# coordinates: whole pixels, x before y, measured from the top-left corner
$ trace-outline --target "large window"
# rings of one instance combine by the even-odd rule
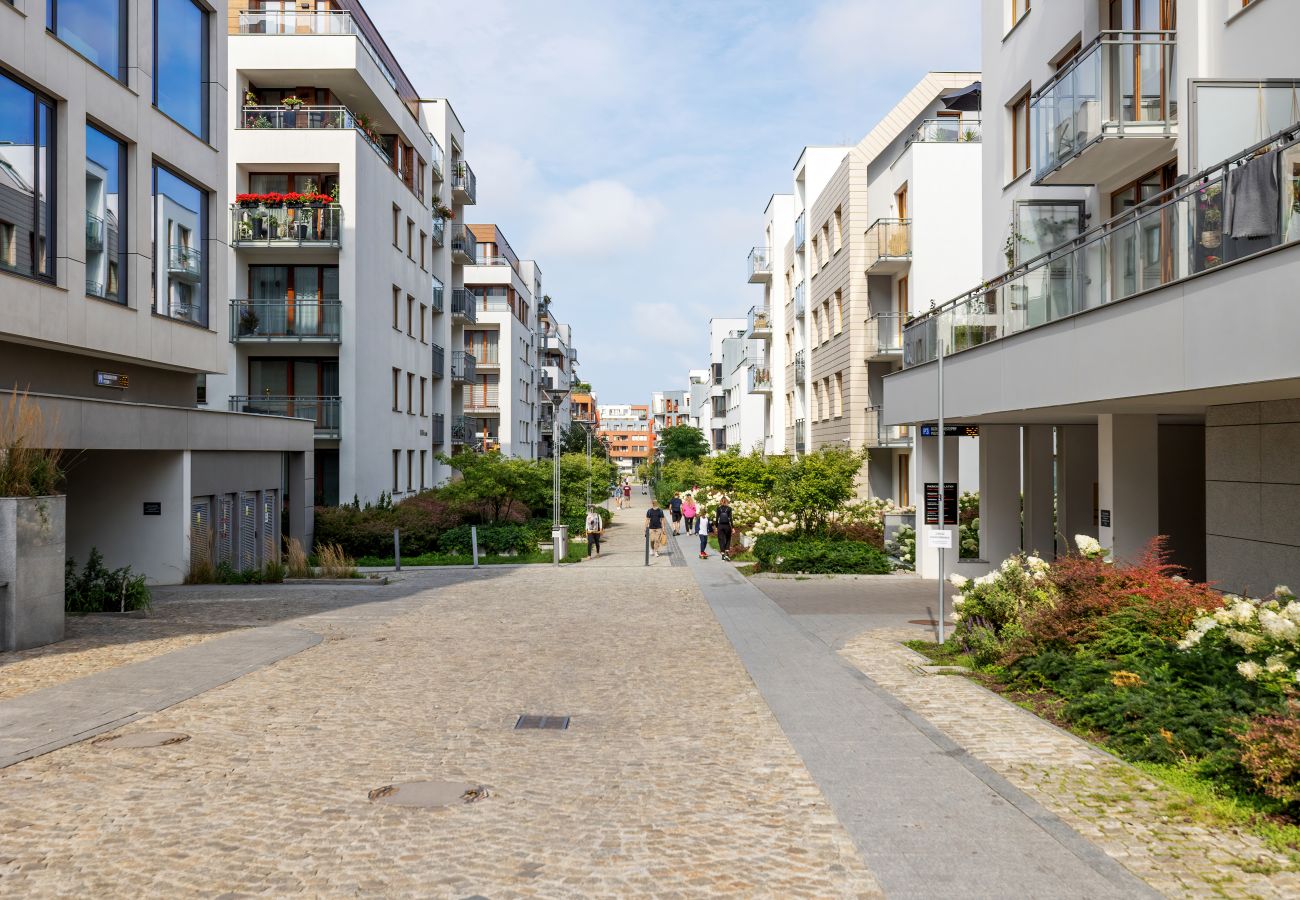
[[[206,326],[208,322],[207,263],[205,250],[208,213],[208,197],[206,193],[160,165],[155,165],[153,172],[153,211],[154,313]]]
[[[54,179],[52,161],[55,154],[54,133],[54,101],[0,73],[0,269],[26,275],[53,279],[55,272],[54,221]]]
[[[188,130],[205,140],[208,135],[208,83],[209,79],[208,32],[208,14],[192,0],[154,0],[154,105]]]
[[[123,303],[127,302],[124,284],[127,254],[126,241],[126,148],[124,144],[89,124],[86,128],[86,237],[85,254],[86,266],[85,289],[87,294]]]
[[[1028,172],[1030,165],[1030,95],[1028,91],[1011,105],[1011,176],[1013,180]]]
[[[126,64],[127,17],[125,0],[46,0],[46,27],[68,45],[116,79],[124,81]]]

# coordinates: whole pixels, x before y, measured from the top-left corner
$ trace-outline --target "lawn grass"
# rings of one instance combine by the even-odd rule
[[[551,551],[545,550],[510,556],[480,555],[479,566],[533,564],[549,564],[553,562]],[[412,557],[403,557],[402,562],[404,566],[436,566],[473,565],[472,555],[445,554],[431,553]],[[586,541],[582,543],[570,542],[567,554],[562,563],[577,563],[586,557]],[[394,565],[394,557],[361,557],[355,562],[358,567],[390,567]]]

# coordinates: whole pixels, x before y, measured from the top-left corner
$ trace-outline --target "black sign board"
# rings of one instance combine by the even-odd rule
[[[944,429],[944,437],[979,437],[979,425],[945,424]],[[930,423],[920,425],[920,432],[922,437],[938,437],[938,428],[937,423]]]
[[[925,483],[925,503],[924,507],[925,525],[939,525],[939,496],[937,483]],[[944,525],[958,525],[958,487],[956,483],[944,483]]]
[[[124,374],[99,370],[95,372],[95,382],[97,386],[121,389],[126,390],[129,386],[129,377]]]
[[[1099,512],[1100,525],[1103,527],[1111,527],[1111,511],[1107,509],[1101,509]]]
[[[155,502],[145,501],[143,504],[143,515],[148,516],[160,516],[162,513],[162,506],[161,502]]]

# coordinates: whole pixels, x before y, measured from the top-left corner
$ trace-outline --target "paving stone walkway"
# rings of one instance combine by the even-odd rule
[[[870,630],[847,642],[841,652],[855,666],[962,747],[1067,822],[1074,829],[1168,897],[1300,897],[1300,873],[1289,859],[1274,851],[1253,836],[1235,830],[1210,828],[1187,821],[1178,796],[1115,758],[960,676],[927,675],[920,667],[928,662],[899,642],[917,638],[917,632],[901,629]]]

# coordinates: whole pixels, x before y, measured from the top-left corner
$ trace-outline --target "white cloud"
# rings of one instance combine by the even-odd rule
[[[806,64],[818,74],[857,74],[888,77],[894,67],[901,67],[914,82],[919,70],[959,70],[978,65],[971,52],[978,46],[980,4],[966,0],[908,0],[905,13],[897,0],[833,0],[818,8],[804,24],[802,45]]]
[[[539,211],[535,237],[539,259],[550,253],[560,254],[579,253],[586,255],[623,255],[631,251],[643,252],[654,236],[656,227],[664,215],[664,207],[659,201],[639,195],[626,185],[616,180],[602,179],[589,182],[547,198],[544,209]]]

